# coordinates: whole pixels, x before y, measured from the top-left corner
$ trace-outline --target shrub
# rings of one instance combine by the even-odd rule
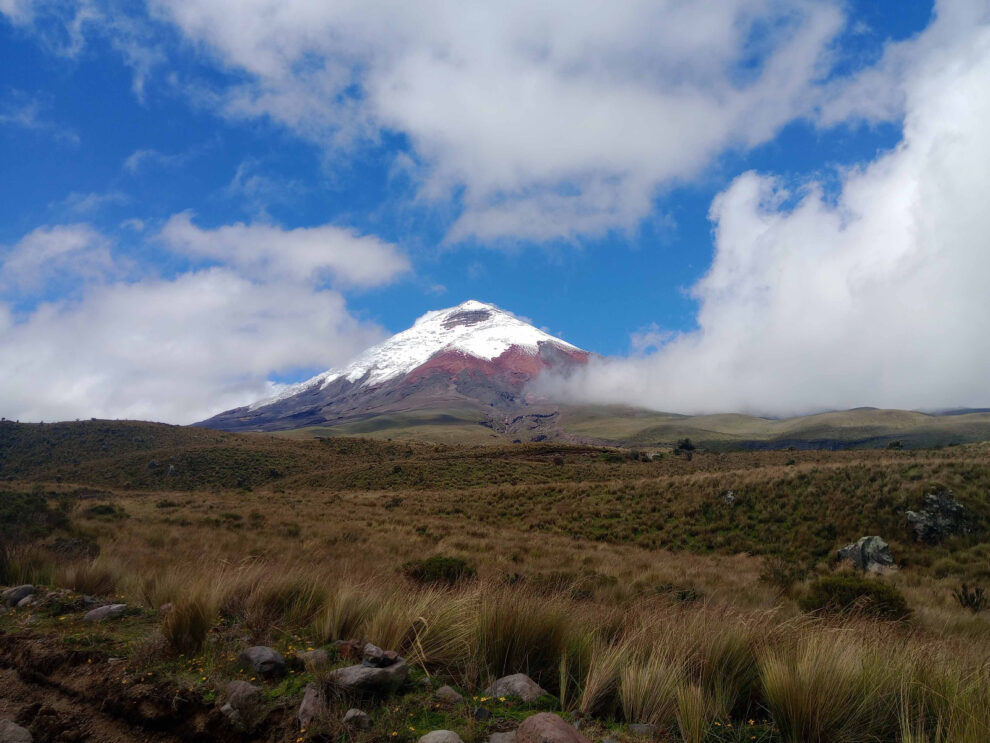
[[[463,559],[454,557],[434,556],[421,560],[415,560],[405,563],[402,568],[402,572],[409,578],[415,581],[426,584],[444,583],[452,586],[462,580],[469,580],[475,577],[475,570]]]
[[[803,611],[827,614],[860,614],[881,619],[898,620],[906,618],[910,613],[903,595],[894,587],[877,581],[857,576],[830,576],[815,581],[809,586],[808,593],[797,602]]]
[[[218,603],[214,593],[204,587],[197,587],[172,605],[162,618],[161,632],[171,649],[178,653],[195,653],[201,648],[218,615]]]
[[[765,557],[762,563],[759,580],[775,588],[782,594],[789,594],[795,583],[803,579],[807,573],[807,569],[801,564],[792,559],[780,557]]]
[[[971,589],[964,581],[959,589],[951,591],[953,596],[962,608],[968,609],[975,613],[982,611],[987,605],[987,601],[984,589],[980,587],[974,586]]]

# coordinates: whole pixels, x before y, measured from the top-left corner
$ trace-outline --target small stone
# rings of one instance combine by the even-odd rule
[[[393,664],[398,657],[395,653],[391,653],[391,657],[379,647],[369,643],[363,647],[363,658],[362,662],[366,666],[374,668],[383,668]]]
[[[654,733],[654,729],[653,725],[645,723],[633,723],[628,725],[629,732],[635,735],[646,737],[651,737]]]
[[[259,721],[262,716],[264,707],[261,688],[241,680],[233,680],[228,683],[225,692],[225,703],[220,710],[236,725],[249,728]]]
[[[519,673],[503,677],[494,682],[485,692],[485,696],[496,697],[517,697],[528,704],[548,693],[526,675]]]
[[[31,594],[21,599],[17,604],[17,608],[25,608],[36,602],[36,594]]]
[[[487,721],[492,718],[492,713],[488,710],[482,707],[474,708],[472,715],[475,720],[481,722]]]
[[[582,734],[560,717],[551,713],[539,713],[526,719],[518,728],[515,743],[591,743]]]
[[[448,685],[446,685],[439,688],[435,693],[435,697],[441,701],[453,705],[461,704],[464,700],[463,696],[454,689]]]
[[[458,734],[452,731],[444,730],[435,730],[419,738],[418,743],[464,743]]]
[[[333,685],[345,691],[387,692],[399,687],[405,681],[408,674],[408,665],[405,660],[400,657],[395,663],[383,668],[368,667],[363,664],[337,669],[328,674],[328,681]]]
[[[110,604],[92,610],[86,613],[83,618],[86,621],[102,621],[120,616],[127,608],[127,604]]]
[[[285,662],[281,654],[269,647],[263,646],[254,646],[241,651],[238,657],[239,662],[252,668],[258,673],[264,676],[277,676],[285,673]]]
[[[4,590],[0,596],[4,604],[9,607],[13,607],[25,597],[34,593],[36,588],[33,585],[27,584]]]
[[[306,686],[303,699],[299,707],[297,714],[297,719],[301,728],[307,728],[313,720],[322,715],[325,709],[325,700],[318,684],[310,682]]]
[[[343,719],[344,724],[358,730],[367,730],[371,728],[372,724],[370,717],[363,711],[355,708],[351,708],[346,713]]]
[[[10,720],[0,720],[0,743],[32,743],[33,737],[29,731]]]
[[[508,732],[492,733],[489,737],[487,743],[515,743],[516,739],[516,731],[510,731]]]
[[[363,650],[364,646],[359,642],[354,640],[337,640],[332,644],[341,658],[347,660],[361,660],[363,655]]]

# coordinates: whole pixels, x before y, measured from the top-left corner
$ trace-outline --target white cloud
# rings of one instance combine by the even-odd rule
[[[844,25],[838,2],[737,0],[715,3],[633,1],[615,4],[561,0],[535,4],[518,0],[491,5],[427,0],[418,4],[388,0],[318,3],[305,0],[179,0],[153,3],[159,17],[173,22],[224,66],[242,73],[242,82],[215,92],[218,104],[231,116],[268,117],[337,151],[374,139],[383,131],[405,132],[416,152],[424,196],[444,201],[456,192],[462,195],[464,210],[448,239],[522,237],[544,240],[630,228],[650,212],[658,189],[695,175],[725,148],[752,146],[770,139],[783,124],[811,110],[813,86],[825,72],[828,45]]]
[[[86,223],[39,227],[24,237],[8,249],[0,249],[0,290],[19,295],[38,290],[50,281],[71,278],[98,279],[113,271],[114,265],[108,241]]]
[[[900,61],[881,63],[895,99],[903,101],[904,133],[900,145],[865,168],[845,173],[837,203],[825,199],[815,183],[792,195],[775,178],[750,172],[739,177],[712,205],[711,216],[716,228],[716,253],[710,271],[692,290],[699,303],[698,331],[677,335],[650,357],[597,362],[556,390],[570,399],[626,403],[683,412],[747,411],[777,415],[863,405],[920,408],[987,405],[990,401],[990,302],[987,284],[990,268],[988,194],[990,190],[990,29],[984,4],[980,14],[964,14],[965,4],[940,4],[938,20],[920,39],[891,48]],[[850,111],[861,104],[861,90],[852,87]]]
[[[307,291],[295,284],[280,282],[259,285],[226,269],[216,268],[178,276],[175,280],[151,279],[131,284],[121,283],[95,288],[80,301],[40,305],[24,322],[4,322],[0,311],[0,412],[10,419],[47,420],[83,417],[118,417],[189,423],[269,395],[273,388],[266,378],[275,371],[299,368],[324,368],[343,362],[382,337],[380,328],[357,321],[348,312],[342,295],[332,291]]]
[[[70,129],[56,123],[45,116],[46,111],[51,107],[50,102],[38,96],[32,96],[18,90],[12,90],[7,96],[6,100],[0,102],[0,125],[12,126],[24,129],[49,132],[57,140],[72,145],[76,145],[80,142],[78,134]]]
[[[308,282],[331,278],[338,284],[363,287],[387,284],[409,269],[409,261],[396,247],[373,236],[362,236],[351,230],[329,225],[288,230],[265,224],[236,224],[208,230],[193,225],[189,211],[172,216],[162,230],[160,237],[171,249],[192,256],[219,261],[236,267],[247,275],[264,280],[279,278]]]
[[[131,174],[136,174],[145,168],[152,165],[165,168],[178,167],[186,163],[191,157],[191,153],[166,154],[153,149],[138,149],[126,158],[123,164],[123,169]]]

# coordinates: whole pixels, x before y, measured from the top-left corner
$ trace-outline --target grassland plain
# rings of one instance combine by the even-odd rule
[[[0,503],[6,508],[4,581],[72,590],[49,609],[18,609],[0,617],[0,665],[20,670],[14,711],[29,710],[28,700],[60,688],[78,701],[47,700],[56,718],[77,715],[96,689],[105,701],[94,740],[130,735],[127,725],[139,724],[168,740],[414,740],[431,728],[456,729],[466,741],[481,741],[537,709],[551,709],[581,723],[590,739],[635,740],[628,723],[650,722],[657,740],[760,741],[984,741],[990,739],[990,631],[985,615],[964,609],[952,596],[963,581],[978,586],[990,582],[990,444],[972,444],[935,450],[697,452],[689,459],[661,449],[642,451],[546,444],[463,446],[342,438],[305,441],[125,422],[92,421],[73,424],[0,424]],[[369,640],[400,651],[413,662],[415,680],[453,684],[468,696],[468,707],[443,705],[419,682],[386,699],[360,700],[374,720],[371,731],[346,730],[339,721],[353,700],[332,698],[326,715],[301,733],[293,714],[307,683],[324,680],[327,670],[298,665],[282,680],[263,682],[267,715],[252,732],[234,730],[216,710],[230,679],[244,678],[235,656],[247,644],[268,643],[288,655],[340,639]],[[901,569],[875,579],[904,593],[912,616],[900,622],[802,614],[796,601],[816,577],[849,572],[832,559],[836,548],[865,534],[883,535]],[[969,533],[932,546],[916,543],[904,514],[932,490],[950,489],[969,514]],[[415,583],[402,566],[437,554],[464,561],[477,576],[452,586]],[[481,697],[492,677],[527,671],[553,695],[532,705]],[[76,593],[104,596],[134,608],[128,616],[100,626],[81,621]],[[189,702],[185,713],[168,712],[177,694]],[[43,675],[49,691],[31,685],[32,673]]]

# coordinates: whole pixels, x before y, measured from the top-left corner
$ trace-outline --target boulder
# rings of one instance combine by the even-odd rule
[[[32,585],[22,585],[16,587],[10,588],[3,591],[0,597],[5,605],[9,607],[13,607],[24,598],[34,593],[36,588]]]
[[[311,682],[306,685],[304,695],[297,712],[297,719],[301,728],[307,728],[313,720],[322,715],[325,709],[325,699],[319,685]]]
[[[228,683],[225,693],[225,704],[221,707],[221,711],[232,723],[249,729],[263,717],[264,706],[261,688],[240,680],[233,680]]]
[[[102,621],[120,616],[127,608],[127,604],[111,604],[105,606],[99,607],[86,613],[83,618],[86,621]]]
[[[29,731],[10,720],[0,720],[0,743],[32,743],[33,737]]]
[[[464,700],[463,696],[454,689],[448,685],[438,688],[434,696],[441,701],[453,705],[461,704]]]
[[[528,703],[532,702],[547,692],[526,675],[518,673],[500,678],[485,690],[485,695],[492,697],[517,697]]]
[[[343,720],[344,724],[358,730],[368,730],[373,726],[370,718],[364,711],[354,708],[350,708],[345,714]]]
[[[25,608],[36,602],[37,596],[36,594],[31,594],[23,598],[16,604],[17,608]]]
[[[437,730],[426,734],[418,739],[418,743],[464,743],[459,735],[453,731],[443,730]]]
[[[284,674],[286,665],[282,655],[270,647],[262,646],[254,646],[241,651],[237,660],[242,664],[250,667],[259,674],[263,676],[279,676]]]
[[[557,715],[550,713],[540,713],[525,719],[516,732],[515,743],[591,743],[580,733],[571,725]]]
[[[906,511],[907,522],[912,526],[919,541],[929,544],[937,544],[951,536],[968,533],[968,515],[964,506],[956,500],[949,489],[925,495],[923,508],[918,511]]]
[[[873,570],[894,565],[894,560],[889,546],[880,536],[864,536],[855,542],[845,546],[838,551],[838,560],[850,560],[859,570]]]
[[[328,681],[337,688],[347,691],[358,691],[380,693],[388,692],[400,686],[406,679],[408,675],[408,665],[404,659],[398,658],[394,663],[383,668],[372,667],[361,664],[334,670],[328,676]]]

